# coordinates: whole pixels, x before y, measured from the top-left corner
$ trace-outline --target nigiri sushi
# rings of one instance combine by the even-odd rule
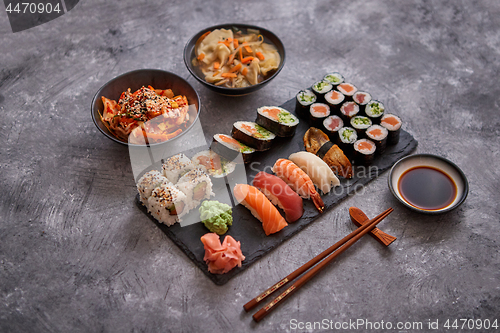
[[[340,182],[328,165],[319,157],[309,152],[303,151],[299,151],[301,152],[294,153],[289,156],[289,159],[302,169],[311,179],[314,184],[324,193],[329,193],[332,187],[340,185]]]
[[[299,219],[303,213],[303,202],[299,195],[295,192],[281,179],[265,172],[258,172],[253,181],[253,185],[262,191],[266,196],[274,205],[278,205],[285,213],[287,222],[292,223]]]
[[[263,193],[259,191],[256,187],[245,184],[236,184],[233,193],[237,201],[243,204],[258,220],[262,222],[263,228],[266,236],[275,233],[279,231],[288,225],[284,218],[280,214],[277,209],[266,197]]]
[[[274,165],[272,170],[278,177],[282,179],[300,196],[307,199],[311,198],[318,211],[323,212],[324,204],[319,194],[316,190],[313,183],[308,175],[295,164],[291,161],[286,159],[278,159]]]

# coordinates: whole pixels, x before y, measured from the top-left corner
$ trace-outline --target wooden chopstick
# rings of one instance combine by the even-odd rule
[[[330,254],[336,250],[345,243],[368,227],[370,223],[376,220],[385,218],[390,212],[391,208],[383,212],[367,223],[364,224],[324,251],[316,256],[293,272],[269,288],[257,297],[253,299],[247,303],[243,306],[246,312],[250,311],[267,297],[273,293],[278,290],[290,281],[294,280],[296,278]]]
[[[339,249],[329,255],[320,263],[311,269],[295,282],[274,300],[253,315],[253,318],[257,323],[267,315],[286,299],[299,289],[315,275],[344,251],[366,234],[370,232],[374,227],[394,210],[390,207],[389,209],[356,230],[343,239],[350,237],[348,241],[341,245]],[[302,270],[301,266],[298,270]],[[339,241],[334,246],[341,242]]]

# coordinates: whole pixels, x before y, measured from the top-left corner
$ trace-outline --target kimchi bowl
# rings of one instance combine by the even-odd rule
[[[173,140],[188,132],[198,118],[201,104],[197,92],[187,81],[175,74],[167,71],[156,69],[139,69],[122,74],[105,83],[96,93],[92,101],[91,113],[94,123],[101,133],[109,139],[120,144],[136,146],[154,145]]]

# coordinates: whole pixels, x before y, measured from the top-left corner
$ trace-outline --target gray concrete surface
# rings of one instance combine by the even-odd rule
[[[439,320],[440,332],[447,319],[500,320],[500,313],[499,150],[500,3],[496,1],[285,1],[232,3],[225,1],[82,1],[68,14],[48,23],[13,35],[4,11],[0,15],[0,141],[0,221],[0,331],[5,332],[279,332],[312,331],[293,327],[294,322],[367,320],[373,322],[392,322],[394,329],[378,331],[429,331],[427,322]],[[199,91],[203,104],[201,120],[208,138],[217,131],[229,132],[232,122],[250,117],[258,106],[283,103],[329,70],[339,70],[353,83],[370,92],[405,120],[404,128],[419,140],[417,152],[441,155],[460,165],[470,181],[470,195],[461,207],[445,215],[425,216],[406,210],[389,193],[386,173],[324,216],[222,287],[215,286],[134,204],[136,191],[127,149],[101,136],[90,118],[90,100],[101,85],[118,74],[137,68],[161,68],[184,76]],[[202,28],[227,21],[261,25],[281,36],[287,51],[287,63],[277,79],[257,93],[239,98],[222,97],[207,90],[189,75],[182,61],[182,49],[189,38]],[[399,239],[386,250],[371,238],[363,239],[261,323],[255,324],[241,306],[269,284],[280,279],[353,229],[348,219],[348,206],[358,206],[371,216],[392,205],[396,210],[380,227]],[[396,322],[423,322],[423,329],[395,330]],[[365,326],[353,331],[371,331]]]

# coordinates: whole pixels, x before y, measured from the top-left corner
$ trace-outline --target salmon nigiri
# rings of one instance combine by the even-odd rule
[[[295,164],[291,161],[286,159],[278,159],[274,165],[272,170],[276,175],[282,179],[300,196],[307,199],[310,198],[312,199],[314,204],[319,211],[323,212],[324,207],[324,203],[319,194],[316,190],[312,181],[308,175]]]
[[[259,191],[256,187],[245,184],[237,184],[234,188],[234,195],[237,201],[243,204],[258,220],[262,222],[263,228],[266,236],[275,233],[279,231],[288,225],[284,218],[280,214],[277,209],[262,192]]]

